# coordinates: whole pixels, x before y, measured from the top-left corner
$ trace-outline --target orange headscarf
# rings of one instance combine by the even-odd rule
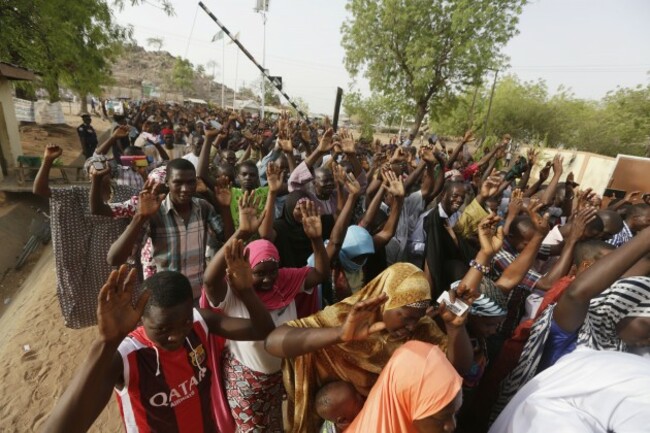
[[[412,421],[427,418],[439,412],[455,399],[461,389],[462,379],[447,359],[445,353],[436,346],[419,341],[408,341],[395,351],[369,395],[362,409],[345,433],[391,433],[395,432],[406,433],[417,433]]]

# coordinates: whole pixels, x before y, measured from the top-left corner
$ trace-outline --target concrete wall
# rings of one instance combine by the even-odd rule
[[[547,161],[552,161],[556,154],[560,153],[563,157],[563,174],[560,181],[564,181],[570,172],[574,173],[575,181],[579,183],[581,188],[591,188],[600,195],[604,193],[616,164],[616,158],[581,151],[558,149],[541,149],[536,167],[532,170],[530,185],[538,178],[539,170],[545,165]],[[526,149],[522,147],[520,154],[526,156]]]
[[[16,116],[13,104],[12,85],[10,81],[0,77],[0,146],[4,160],[5,160],[8,168],[15,167],[18,156],[22,155],[22,149]],[[4,179],[4,175],[0,169],[0,180]]]

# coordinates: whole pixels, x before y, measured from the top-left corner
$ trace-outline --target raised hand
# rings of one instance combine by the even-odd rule
[[[473,132],[470,128],[470,130],[466,131],[463,137],[462,141],[463,143],[467,143],[475,139],[474,138]]]
[[[256,233],[264,218],[265,212],[264,210],[260,216],[257,215],[257,211],[259,204],[259,198],[256,202],[254,198],[254,191],[245,191],[238,201],[239,217],[239,230],[248,233]]]
[[[406,162],[407,160],[407,155],[405,150],[401,147],[397,147],[394,152],[390,160],[391,163],[396,162]]]
[[[160,208],[161,204],[166,195],[158,193],[160,187],[159,183],[149,178],[145,183],[143,189],[139,194],[138,210],[138,214],[143,217],[150,217],[157,213]]]
[[[135,269],[129,270],[126,265],[122,265],[118,271],[112,271],[104,285],[101,289],[98,298],[97,316],[99,333],[102,340],[106,342],[115,343],[121,342],[138,324],[150,295],[148,291],[143,292],[138,298],[135,307],[132,302],[137,275]]]
[[[535,164],[537,160],[538,155],[538,151],[534,148],[530,148],[527,153],[528,165],[531,169]]]
[[[575,176],[573,172],[569,172],[566,179],[566,184],[567,188],[574,188],[578,186],[579,186],[579,184],[575,182]]]
[[[300,137],[303,142],[307,144],[311,144],[311,136],[309,128],[306,122],[302,122],[300,126]]]
[[[552,166],[553,163],[549,160],[541,170],[540,169],[539,175],[539,179],[543,182],[547,180],[550,174],[550,170]]]
[[[367,339],[372,334],[384,330],[386,326],[381,320],[381,306],[388,300],[388,296],[383,293],[377,297],[356,303],[347,317],[341,328],[340,341],[345,342],[363,340]]]
[[[271,192],[277,193],[282,187],[284,180],[284,171],[277,165],[273,163],[269,163],[267,167],[266,171],[269,190]]]
[[[623,199],[623,201],[627,203],[631,203],[637,200],[639,197],[641,193],[640,191],[629,191],[631,192],[627,192]]]
[[[550,214],[545,213],[543,217],[539,215],[538,211],[545,205],[538,200],[540,199],[532,198],[527,208],[527,212],[538,234],[545,236],[549,231],[549,222]]]
[[[332,168],[332,171],[334,179],[338,185],[344,186],[346,182],[346,171],[344,167],[339,164],[334,164]]]
[[[584,190],[579,190],[574,198],[576,203],[575,210],[579,211],[583,209],[591,207],[591,202],[593,197],[596,193],[592,191],[591,187]]]
[[[508,207],[508,215],[514,218],[520,213],[523,208],[523,192],[518,188],[513,191]]]
[[[492,257],[502,248],[504,239],[503,227],[497,226],[502,219],[496,215],[490,215],[481,220],[478,226],[478,235],[482,253]]]
[[[393,171],[387,171],[385,174],[385,179],[384,183],[387,191],[389,193],[395,197],[405,197],[405,191],[403,183],[401,179],[397,177]]]
[[[230,207],[230,205],[232,200],[231,185],[229,178],[223,175],[218,178],[213,192],[214,192],[217,203],[223,208]]]
[[[434,151],[434,147],[430,145],[422,145],[419,150],[419,154],[421,159],[428,163],[434,163],[437,159],[435,154]]]
[[[223,248],[225,248],[225,257],[227,269],[227,275],[229,286],[233,291],[238,296],[245,292],[253,290],[253,278],[252,271],[249,260],[249,250],[244,251],[244,246],[242,240],[232,238]]]
[[[348,130],[343,129],[340,134],[340,141],[339,145],[343,153],[352,154],[356,153],[356,148],[354,140],[352,134],[347,131]]]
[[[91,163],[89,170],[89,176],[93,179],[100,179],[109,174],[111,170],[110,166],[107,166],[101,170],[97,170]]]
[[[571,223],[571,227],[569,233],[568,238],[576,242],[580,240],[584,237],[587,225],[596,218],[597,210],[594,208],[585,208],[577,213],[573,219]]]
[[[280,148],[284,153],[288,153],[292,154],[293,152],[294,147],[293,146],[292,141],[289,135],[281,135],[278,139],[278,144]]]
[[[120,125],[113,131],[112,136],[113,137],[117,139],[123,138],[127,137],[130,131],[130,126],[126,125]]]
[[[563,170],[563,158],[560,153],[556,154],[553,160],[552,165],[554,174],[561,174]]]
[[[317,149],[318,152],[323,153],[327,153],[331,151],[334,146],[333,136],[334,132],[332,128],[329,128],[324,134],[319,143]]]
[[[44,159],[49,161],[51,162],[55,160],[62,155],[63,151],[62,148],[57,145],[53,144],[48,144],[45,149],[44,152]]]
[[[349,194],[354,195],[359,195],[361,191],[361,186],[352,173],[346,173],[345,186],[345,187]]]
[[[304,201],[299,204],[299,209],[302,216],[302,222],[303,229],[308,238],[312,239],[321,238],[322,236],[322,224],[319,212],[315,205],[312,201]]]
[[[480,195],[484,198],[491,197],[497,194],[502,179],[501,178],[496,170],[493,170],[490,175],[481,185],[480,191]]]

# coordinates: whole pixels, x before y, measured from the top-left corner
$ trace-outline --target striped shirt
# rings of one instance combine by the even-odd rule
[[[629,227],[624,220],[622,230],[614,235],[608,240],[606,242],[611,245],[617,248],[622,246],[633,238],[633,235]]]
[[[158,271],[169,270],[181,272],[188,278],[192,286],[194,298],[198,299],[201,294],[201,289],[203,282],[203,276],[206,266],[206,252],[208,233],[208,229],[212,229],[219,238],[223,234],[223,228],[221,218],[207,201],[199,198],[192,198],[190,217],[186,223],[174,207],[168,194],[159,210],[149,221],[146,235],[151,238],[153,249],[153,260]]]
[[[525,312],[525,303],[527,296],[533,291],[535,284],[541,279],[542,275],[532,269],[529,269],[522,280],[510,293],[508,305],[508,313],[505,321],[501,324],[500,328],[502,335],[509,337],[514,331],[523,317]],[[518,254],[514,248],[505,240],[502,248],[495,256],[492,262],[491,277],[495,282],[502,275],[505,269],[513,263]]]
[[[206,324],[198,311],[194,310],[194,324],[182,347],[172,352],[157,348],[146,335],[142,327],[135,330],[120,344],[118,350],[123,362],[124,388],[115,390],[121,413],[127,433],[156,432],[185,433],[211,433],[217,431],[214,420],[210,395],[211,371],[208,367],[208,357],[207,346],[208,330]]]

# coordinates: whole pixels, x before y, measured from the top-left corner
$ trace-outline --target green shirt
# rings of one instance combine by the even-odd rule
[[[231,190],[231,202],[230,207],[234,225],[234,229],[237,230],[239,226],[239,215],[238,202],[239,198],[244,194],[244,190],[240,188],[233,187]],[[262,213],[265,208],[269,190],[268,186],[260,187],[254,190],[254,196],[255,200],[259,200],[258,211],[258,216]]]

